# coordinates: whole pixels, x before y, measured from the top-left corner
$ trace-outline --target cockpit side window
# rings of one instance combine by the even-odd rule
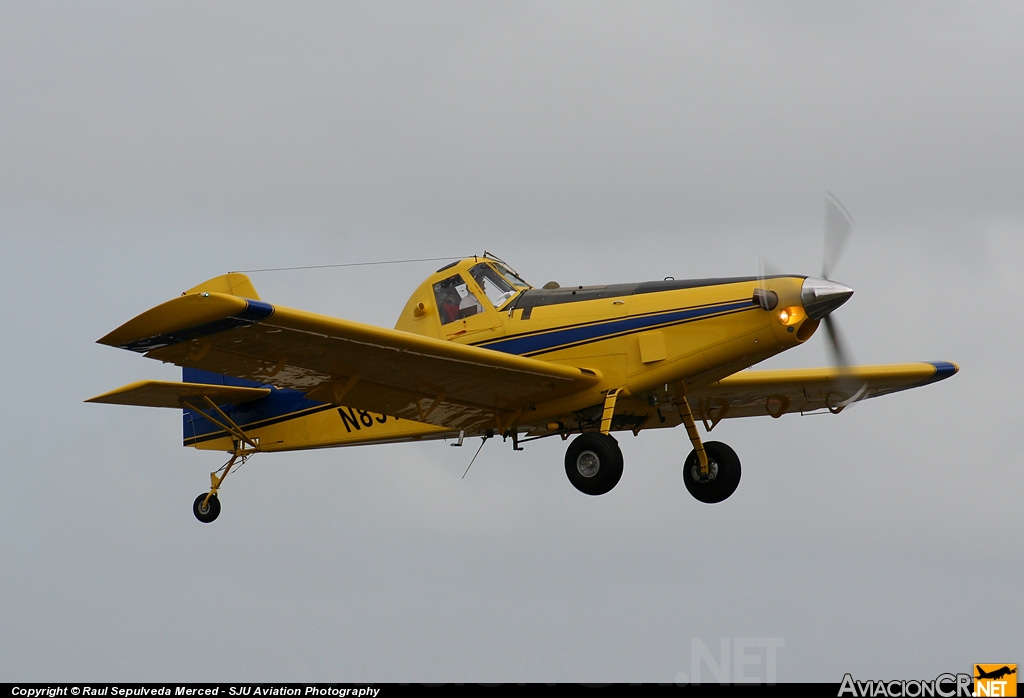
[[[444,325],[480,312],[484,308],[475,294],[470,290],[466,281],[456,274],[434,284],[435,301],[437,305],[440,322]]]

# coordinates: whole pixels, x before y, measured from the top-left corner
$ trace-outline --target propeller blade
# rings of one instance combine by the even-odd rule
[[[772,277],[782,275],[782,269],[767,259],[762,255],[759,259],[759,263],[758,280],[763,283]]]
[[[828,345],[832,359],[833,365],[839,368],[844,369],[850,366],[849,354],[838,330],[836,322],[830,315],[824,317],[823,321],[828,337]]]
[[[839,382],[840,388],[850,396],[834,406],[829,408],[835,413],[862,400],[865,396],[867,391],[867,384],[860,382],[851,376],[841,377],[852,364],[849,358],[849,353],[838,329],[836,321],[828,314],[823,320],[828,338],[828,344],[834,365],[839,369],[841,378]]]
[[[853,220],[849,213],[837,197],[830,192],[826,192],[825,211],[825,232],[824,251],[822,269],[822,278],[828,279],[832,271],[838,262],[843,247],[852,230]]]

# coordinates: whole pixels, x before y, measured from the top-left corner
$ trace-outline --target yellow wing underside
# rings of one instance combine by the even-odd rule
[[[827,410],[837,412],[853,402],[918,387],[947,378],[958,371],[956,364],[945,362],[921,362],[917,363],[825,368],[743,371],[712,384],[692,391],[689,396],[695,415],[712,423],[727,418],[768,415],[776,417],[789,413],[811,413]]]

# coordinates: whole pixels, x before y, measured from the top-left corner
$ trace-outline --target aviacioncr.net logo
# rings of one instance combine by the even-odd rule
[[[852,698],[933,698],[972,698],[972,677],[968,674],[955,674],[945,673],[930,681],[920,680],[895,680],[887,681],[877,680],[857,681],[848,672],[843,678],[837,698],[848,696]]]

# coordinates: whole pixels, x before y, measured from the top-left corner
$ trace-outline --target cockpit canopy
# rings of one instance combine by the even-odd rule
[[[482,312],[486,303],[499,311],[509,304],[519,293],[532,287],[502,263],[487,258],[471,266],[461,273],[457,272],[434,283],[433,288],[436,305],[442,325]]]
[[[480,331],[499,332],[502,321],[499,311],[508,311],[532,286],[521,278],[502,261],[485,253],[485,255],[465,258],[444,266],[422,282],[409,299],[395,326],[399,330],[442,339],[463,338]]]

